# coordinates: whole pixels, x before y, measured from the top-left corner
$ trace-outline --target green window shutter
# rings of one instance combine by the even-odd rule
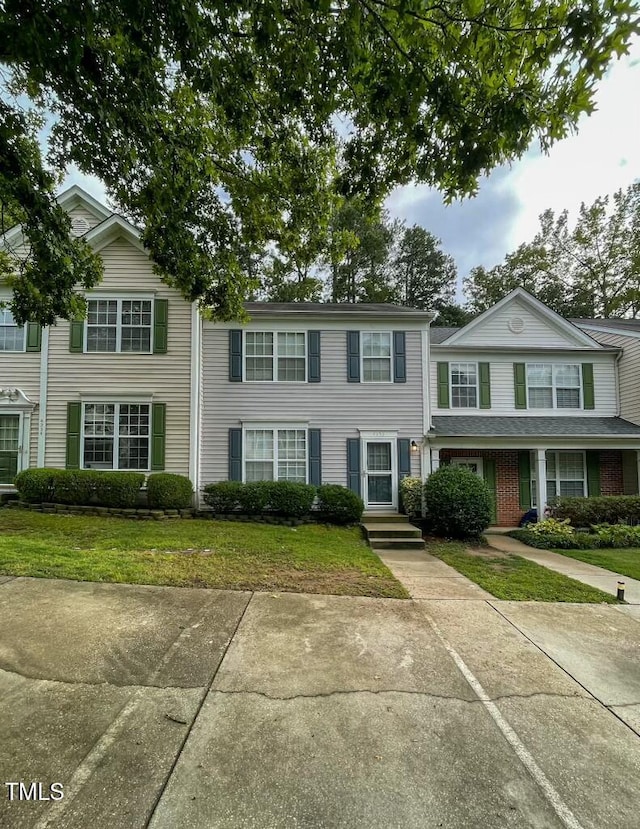
[[[307,378],[309,383],[317,383],[321,382],[321,332],[317,330],[311,330],[307,332],[308,373]]]
[[[67,424],[66,447],[66,469],[80,469],[80,450],[82,407],[81,402],[69,402],[67,405]]]
[[[151,471],[161,471],[165,469],[166,429],[166,403],[153,403],[152,408],[151,454]]]
[[[360,331],[346,331],[347,341],[347,382],[354,383],[358,383],[361,381],[360,374]]]
[[[528,510],[531,508],[531,459],[529,450],[522,450],[518,452],[519,476],[519,504],[521,509]]]
[[[229,382],[242,382],[242,330],[237,329],[229,330]]]
[[[524,363],[513,363],[514,375],[514,387],[515,409],[527,409],[526,368]]]
[[[491,520],[492,524],[497,524],[497,496],[496,473],[496,461],[493,459],[484,459],[483,466],[483,476],[486,483],[491,492],[492,497]]]
[[[154,304],[154,330],[153,353],[167,353],[168,317],[168,299],[155,299]]]
[[[231,481],[242,481],[242,428],[230,428],[228,435],[228,444],[229,448],[228,457],[228,479]]]
[[[41,352],[42,329],[39,324],[29,322],[27,325],[26,350],[28,352]]]
[[[406,335],[404,331],[393,331],[393,383],[406,383]]]
[[[321,486],[321,429],[308,429],[309,449],[308,457],[309,475],[309,484],[316,486]]]
[[[582,370],[583,394],[583,401],[584,409],[595,409],[594,381],[593,372],[593,364],[589,363],[582,363]]]
[[[482,409],[491,409],[491,397],[490,374],[490,363],[482,362],[478,364],[479,382],[479,407]]]
[[[359,438],[347,438],[347,487],[360,496],[361,494],[361,447]]]
[[[437,362],[437,390],[438,408],[449,408],[449,366],[448,362]]]
[[[600,481],[600,451],[586,451],[587,490],[588,496],[598,496],[601,494]]]
[[[70,323],[70,330],[69,351],[73,353],[82,353],[84,344],[84,320],[72,320]]]

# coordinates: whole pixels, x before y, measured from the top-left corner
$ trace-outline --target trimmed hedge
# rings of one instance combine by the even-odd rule
[[[417,477],[405,477],[400,482],[399,488],[400,492],[402,506],[406,514],[410,516],[421,516],[422,510],[422,492],[423,484],[421,478]]]
[[[329,523],[344,524],[356,523],[360,520],[364,507],[362,500],[356,494],[344,487],[337,485],[323,485],[319,487],[300,483],[281,481],[250,482],[246,483],[225,481],[205,485],[203,498],[206,504],[219,514],[237,513],[251,516],[272,515],[300,518],[311,515],[316,515],[318,519]],[[313,508],[317,497],[317,506]]]
[[[431,532],[444,537],[460,539],[469,539],[478,538],[489,525],[491,518],[492,496],[487,484],[478,476],[469,470],[458,466],[449,465],[441,467],[427,478],[424,487],[424,493],[426,516],[426,525]]]
[[[559,497],[552,508],[553,516],[559,519],[569,519],[574,526],[581,527],[603,523],[615,524],[621,521],[640,521],[640,496],[636,495],[621,496]]]
[[[317,493],[318,497],[318,512],[321,520],[333,524],[346,525],[360,522],[364,508],[364,502],[358,495],[351,490],[339,485],[326,484],[318,487]]]
[[[54,503],[83,506],[94,504],[110,507],[133,507],[137,505],[139,493],[145,479],[145,473],[89,470],[66,470],[46,468],[26,469],[17,475],[14,483],[22,500],[31,503]]]
[[[187,509],[192,505],[193,487],[189,477],[170,473],[151,473],[147,479],[147,498],[148,506],[152,509]]]
[[[584,532],[576,532],[570,535],[549,533],[545,534],[539,533],[535,533],[527,529],[512,530],[508,535],[532,547],[543,549],[595,549],[603,545],[597,535]]]

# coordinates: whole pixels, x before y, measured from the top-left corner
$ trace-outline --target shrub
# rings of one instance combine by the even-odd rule
[[[144,473],[130,472],[100,471],[95,473],[95,490],[98,503],[104,506],[118,508],[130,508],[135,507],[138,501],[138,496],[145,479]]]
[[[510,536],[517,539],[530,546],[542,549],[594,549],[603,546],[597,535],[591,533],[581,532],[575,532],[572,534],[537,533],[528,528],[527,529],[515,530],[509,533]]]
[[[223,481],[209,484],[204,487],[204,501],[209,506],[217,513],[230,513],[239,508],[242,490],[244,486],[242,483],[233,481]]]
[[[569,519],[574,526],[585,526],[603,523],[614,524],[620,522],[640,521],[640,495],[627,496],[561,497],[556,499],[553,509],[553,516],[560,519]]]
[[[364,508],[364,504],[361,498],[351,490],[339,485],[326,484],[318,487],[317,493],[318,499],[318,510],[319,518],[328,523],[343,525],[360,522]]]
[[[428,529],[438,535],[458,539],[477,538],[488,527],[491,517],[492,496],[486,483],[470,470],[455,466],[443,466],[429,476],[424,486],[424,496]]]
[[[241,485],[239,499],[240,511],[252,515],[261,514],[267,510],[271,496],[271,490],[272,482],[265,481],[263,482],[249,482]]]
[[[612,525],[604,523],[592,526],[596,535],[600,542],[600,546],[605,547],[635,547],[640,545],[640,526],[631,526],[623,524],[616,524]]]
[[[152,473],[147,480],[147,494],[148,506],[153,509],[186,509],[192,505],[193,488],[189,478],[181,475],[168,473]]]
[[[50,468],[33,468],[21,471],[15,478],[14,484],[20,496],[21,500],[31,503],[54,502],[56,481],[66,470]]]
[[[549,518],[533,524],[528,528],[529,532],[539,535],[571,536],[574,532],[574,528],[570,526],[569,519],[561,520],[554,518]]]
[[[289,517],[301,517],[310,513],[317,491],[315,486],[299,483],[284,481],[273,481],[271,482],[256,482],[246,484],[244,491],[241,495],[241,509],[253,514],[257,512],[270,512]]]
[[[406,514],[410,516],[420,516],[422,513],[422,480],[417,477],[405,477],[400,482],[400,493],[402,505]]]
[[[88,505],[94,495],[98,478],[102,475],[113,473],[100,472],[93,470],[60,470],[60,475],[56,476],[54,498],[55,503],[71,505]]]

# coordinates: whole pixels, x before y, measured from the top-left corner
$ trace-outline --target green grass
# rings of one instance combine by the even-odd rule
[[[497,598],[507,600],[555,602],[616,603],[615,597],[550,570],[516,555],[501,553],[489,547],[470,547],[460,542],[448,542],[432,540],[427,542],[427,552],[441,559]]]
[[[631,578],[640,580],[640,548],[602,548],[593,550],[553,549],[554,552],[625,575]]]
[[[267,590],[406,598],[408,593],[363,541],[359,529],[308,525],[296,527],[207,520],[132,521],[126,519],[47,514],[4,508],[0,513],[0,574],[92,581],[252,590]]]

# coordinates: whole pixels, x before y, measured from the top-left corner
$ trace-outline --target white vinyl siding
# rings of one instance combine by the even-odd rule
[[[104,277],[100,286],[104,293],[116,297],[131,297],[134,289],[143,297],[168,298],[168,348],[166,354],[120,353],[69,353],[69,323],[62,321],[50,332],[48,414],[47,421],[46,466],[64,467],[66,454],[67,402],[75,401],[129,402],[146,401],[166,403],[166,440],[165,471],[187,475],[189,470],[190,434],[191,306],[178,292],[164,284],[153,272],[152,265],[147,256],[124,238],[119,238],[100,250],[104,263]],[[39,354],[27,355],[39,358]]]
[[[478,372],[476,363],[468,363],[456,362],[450,364],[450,396],[452,408],[477,408],[478,402]]]
[[[295,421],[293,428],[302,423],[321,430],[322,482],[346,485],[347,438],[360,438],[360,430],[382,431],[397,430],[399,436],[420,443],[423,435],[422,330],[407,330],[406,341],[407,383],[401,384],[381,384],[347,383],[347,354],[346,331],[359,328],[354,321],[338,326],[334,320],[324,329],[322,319],[308,320],[308,329],[320,331],[322,382],[301,384],[273,383],[229,383],[228,362],[219,358],[228,351],[228,327],[205,321],[203,332],[203,380],[202,391],[201,480],[203,484],[228,479],[229,429],[260,419],[282,428]],[[410,452],[413,475],[420,475],[420,452]],[[265,329],[257,320],[253,325],[257,332]],[[375,329],[368,320],[367,332]],[[298,330],[291,321],[290,331]],[[388,332],[388,324],[379,331]]]
[[[585,352],[551,356],[543,353],[528,354],[506,349],[503,354],[477,349],[473,355],[474,361],[489,363],[491,380],[491,409],[473,409],[473,417],[497,416],[524,417],[538,416],[601,417],[612,417],[617,416],[616,355],[611,353]],[[515,409],[513,363],[542,363],[569,364],[592,363],[595,393],[595,408],[591,410],[566,408],[544,409]],[[437,362],[468,362],[469,354],[453,348],[432,348],[429,372],[430,394],[432,413],[436,415],[463,416],[471,414],[468,409],[451,408],[439,409],[437,397]],[[640,423],[640,393],[637,394],[638,419]],[[632,389],[623,387],[622,392],[628,395],[632,393]],[[630,385],[640,388],[640,384],[631,381]]]
[[[294,332],[246,331],[245,335],[244,360],[244,378],[246,382],[305,382],[307,374],[306,335],[302,332]]]
[[[619,364],[620,417],[640,425],[640,382],[638,382],[638,374],[640,366],[640,338],[626,336],[622,333],[614,334],[588,329],[587,333],[603,345],[621,347],[623,351]],[[596,385],[596,395],[599,391]],[[599,400],[596,396],[596,405]]]

